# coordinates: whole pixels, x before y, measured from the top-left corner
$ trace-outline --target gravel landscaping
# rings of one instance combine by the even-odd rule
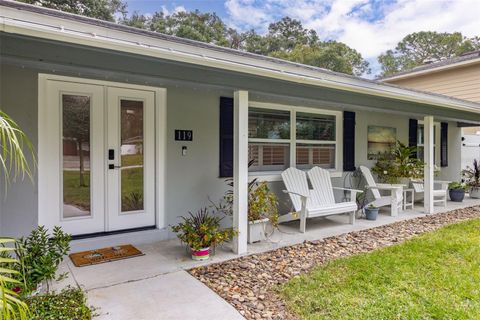
[[[277,286],[330,260],[338,258],[371,251],[380,248],[396,244],[420,234],[438,229],[446,225],[480,217],[480,207],[472,207],[398,222],[375,228],[335,236],[316,241],[310,241],[264,253],[244,257],[224,262],[191,269],[190,273],[208,286],[236,308],[246,319],[296,319],[286,309],[284,303],[275,291]]]

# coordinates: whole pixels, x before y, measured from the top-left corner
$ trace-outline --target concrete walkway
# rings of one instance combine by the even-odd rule
[[[89,303],[97,308],[101,319],[113,319],[117,320],[128,319],[145,320],[166,319],[202,319],[217,320],[242,319],[241,315],[229,304],[203,284],[192,277],[185,270],[196,266],[223,261],[238,257],[234,255],[228,246],[217,248],[216,254],[207,262],[192,261],[177,239],[152,243],[135,245],[146,255],[98,265],[76,268],[67,257],[60,267],[60,272],[68,271],[71,275],[55,287],[59,288],[67,285],[80,286],[87,291]],[[307,220],[307,231],[304,235],[298,232],[298,221],[284,224],[266,241],[248,246],[249,254],[261,253],[308,240],[315,240],[327,237],[388,224],[398,221],[411,219],[425,215],[421,206],[416,206],[414,210],[408,210],[395,217],[388,216],[388,209],[382,213],[376,221],[358,219],[354,226],[348,224],[348,216],[334,216],[326,218],[311,219]],[[480,200],[466,198],[463,203],[448,202],[448,208],[434,207],[437,213],[480,204]],[[98,247],[105,247],[101,239],[99,239]]]

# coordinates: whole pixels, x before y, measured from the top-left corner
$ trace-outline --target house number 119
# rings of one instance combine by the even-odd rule
[[[193,141],[193,131],[191,130],[175,130],[175,141]]]

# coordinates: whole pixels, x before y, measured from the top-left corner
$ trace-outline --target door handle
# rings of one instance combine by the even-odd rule
[[[109,164],[108,167],[110,170],[116,169],[120,169],[122,167],[120,166],[116,166],[113,164]]]

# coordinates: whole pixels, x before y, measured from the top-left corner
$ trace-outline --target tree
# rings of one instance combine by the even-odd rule
[[[115,21],[115,15],[119,14],[124,15],[126,14],[126,3],[121,0],[44,0],[40,1],[36,0],[19,0],[19,1],[63,11],[108,21]]]
[[[75,142],[77,146],[77,151],[79,159],[79,187],[86,187],[87,185],[84,178],[84,174],[85,170],[84,165],[84,146],[89,143],[90,139],[90,98],[86,96],[64,95],[63,98],[63,139]]]
[[[313,46],[303,45],[297,45],[291,52],[279,51],[272,53],[273,56],[300,63],[319,67],[338,72],[359,76],[365,73],[369,73],[368,62],[363,59],[360,53],[344,44],[336,41],[329,41],[325,42],[319,42]]]
[[[382,72],[381,76],[387,76],[401,71],[408,70],[428,62],[434,62],[461,55],[467,52],[480,49],[480,41],[479,37],[469,38],[464,37],[460,32],[448,33],[440,33],[428,31],[422,31],[407,35],[399,42],[394,50],[389,50],[379,56],[378,60],[382,68]]]

